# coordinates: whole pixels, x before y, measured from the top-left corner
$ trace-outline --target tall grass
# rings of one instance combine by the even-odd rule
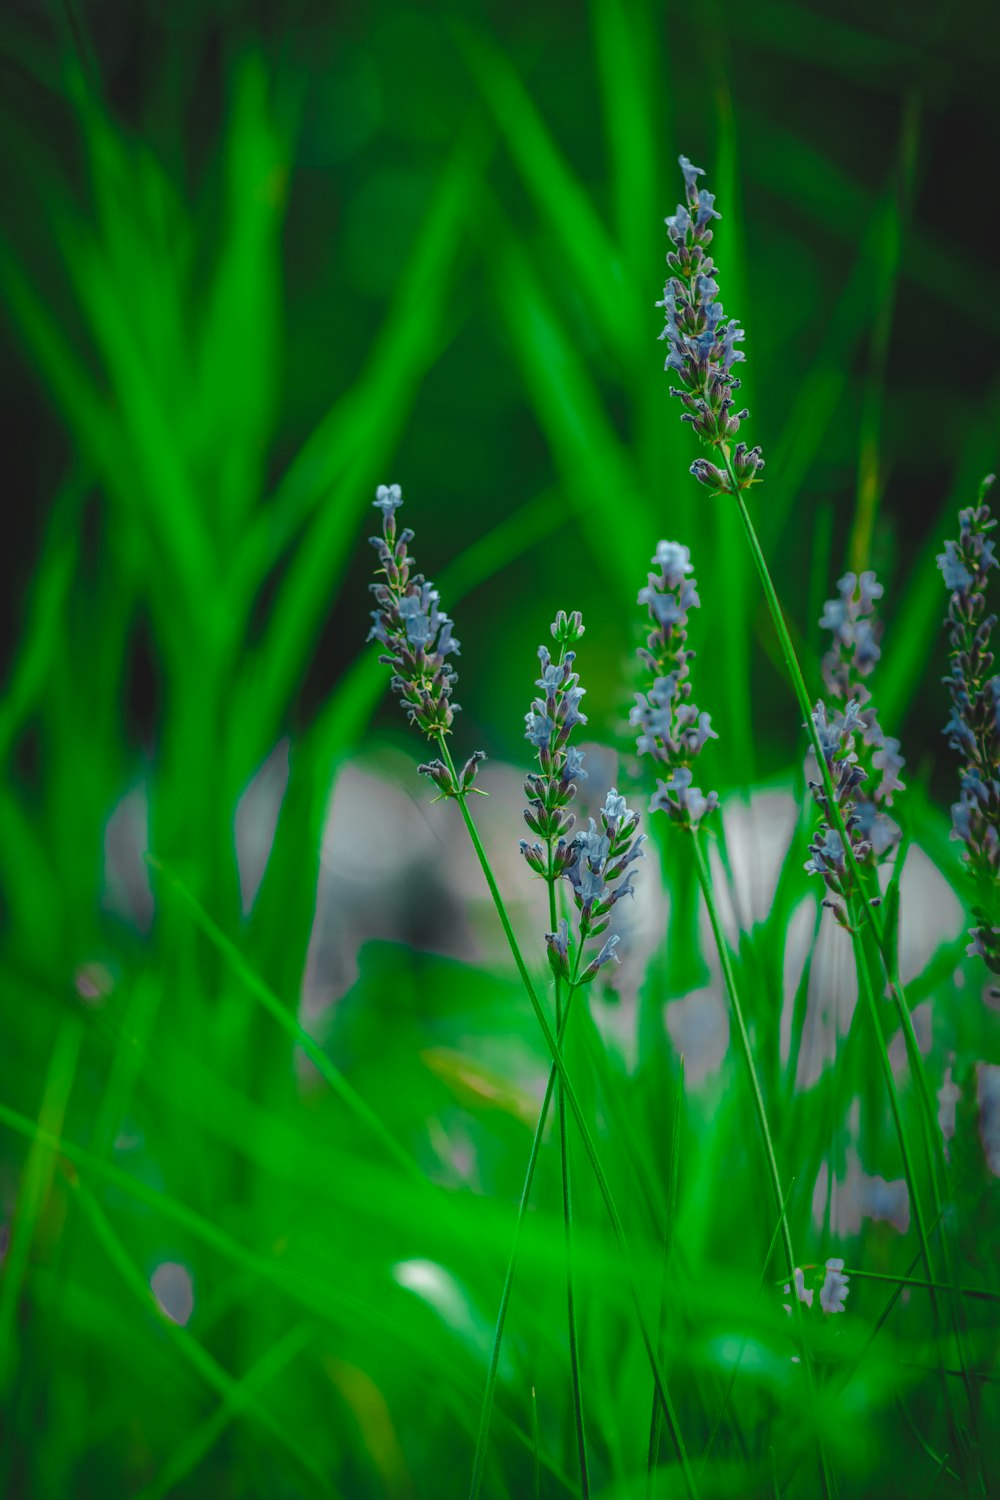
[[[140,106],[114,74],[114,39],[88,6],[3,20],[6,236],[0,263],[18,405],[47,436],[24,475],[31,582],[8,573],[15,624],[0,704],[0,1018],[0,1491],[7,1495],[460,1495],[579,1494],[583,1427],[591,1495],[991,1494],[1000,1481],[997,1446],[996,1014],[979,961],[964,956],[967,890],[942,803],[951,797],[937,641],[947,597],[933,558],[995,456],[996,384],[893,386],[916,306],[950,328],[986,277],[972,233],[927,216],[928,170],[944,150],[937,51],[783,6],[687,18],[645,3],[595,3],[573,38],[386,12],[344,45],[343,108],[325,79],[324,27],[277,36],[207,14],[168,39]],[[708,750],[723,810],[693,843],[655,815],[618,994],[600,979],[557,1013],[543,940],[551,915],[515,857],[531,654],[557,607],[582,609],[595,812],[603,746],[633,775],[624,723],[645,562],[660,536],[681,538],[699,563],[698,692],[721,736]],[[881,914],[852,941],[823,914],[802,870],[816,816],[805,786],[803,710],[820,695],[818,609],[844,566],[874,563],[889,585],[878,710],[909,758],[902,845]],[[737,516],[686,474],[695,447],[669,407],[652,309],[674,200],[675,140],[713,167],[725,301],[748,327],[746,398],[767,454],[766,482],[747,499],[788,639],[776,635]],[[364,530],[376,481],[403,479],[419,546],[464,639],[456,758],[486,748],[474,836],[501,905],[510,955],[458,814],[412,775],[419,747],[382,705],[386,673],[364,650]],[[803,67],[824,99],[862,77],[865,119],[892,126],[843,154],[752,87],[754,71],[784,83]],[[580,1400],[574,1403],[560,1144],[541,1116],[560,1079],[565,1099]],[[851,1278],[844,1312],[822,1312],[819,1289],[833,1257]],[[916,523],[905,508],[911,482],[939,490],[939,514]],[[382,126],[359,146],[368,83],[380,76]],[[900,435],[935,400],[918,464]],[[998,331],[986,293],[977,302],[976,351]],[[790,693],[782,651],[799,660],[805,701]],[[937,1122],[957,1084],[954,1134]],[[796,1263],[814,1305],[794,1297]]]

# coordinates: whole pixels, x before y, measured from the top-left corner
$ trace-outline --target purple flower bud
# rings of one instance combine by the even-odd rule
[[[690,472],[701,483],[713,490],[723,492],[728,492],[729,487],[727,475],[706,459],[698,458],[690,465]]]
[[[452,797],[457,796],[457,789],[449,769],[440,759],[417,766],[418,773],[430,777],[440,789],[443,796]]]
[[[619,934],[615,934],[608,938],[597,956],[588,965],[581,976],[579,981],[580,985],[592,982],[602,967],[612,961],[620,963],[615,950],[620,940]]]
[[[468,759],[463,766],[459,777],[460,791],[465,792],[471,789],[475,780],[479,764],[487,758],[483,751],[475,751]]]
[[[519,840],[519,850],[529,866],[536,873],[542,875],[546,874],[545,852],[539,843],[529,844],[524,840]]]
[[[386,520],[392,518],[396,509],[403,504],[400,485],[394,484],[389,486],[383,485],[378,486],[376,493],[376,498],[373,505],[381,510]]]

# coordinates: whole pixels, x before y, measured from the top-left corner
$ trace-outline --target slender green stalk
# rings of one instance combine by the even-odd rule
[[[662,1372],[640,1295],[623,1226],[591,1134],[556,1040],[528,972],[478,830],[467,804],[466,795],[456,797],[509,947],[576,1123],[621,1255],[640,1332],[675,1450],[682,1469],[687,1494],[695,1500],[699,1492],[666,1382]],[[444,761],[458,785],[458,777],[445,738],[441,736],[438,742]]]
[[[534,1500],[540,1500],[539,1431],[536,1388],[532,1385],[531,1392],[532,1418],[532,1433],[534,1453],[533,1474],[533,1492]]]
[[[534,1135],[518,1209],[518,1214],[495,1326],[490,1362],[480,1418],[470,1491],[470,1500],[477,1500],[482,1483],[500,1353],[508,1308],[515,1277],[522,1233],[526,1218],[535,1171],[557,1077],[555,1063],[550,1068],[545,1092]],[[571,985],[556,1040],[561,1049],[568,1023],[575,987]]]
[[[557,1103],[566,1261],[567,1312],[572,1387],[582,1498],[589,1500],[590,1490],[586,1438],[582,1398],[572,1256],[572,1224],[570,1171],[565,1093],[560,1082],[557,1086]],[[552,839],[547,840],[548,864],[547,880],[549,904],[550,930],[555,933],[557,921]],[[562,1046],[562,977],[558,972],[555,976],[555,1013],[558,1042]],[[570,1000],[579,970],[583,946],[582,939],[577,945],[573,977],[570,988]]]
[[[738,1046],[746,1072],[765,1156],[775,1208],[779,1218],[789,1280],[792,1286],[792,1309],[801,1360],[814,1419],[817,1414],[816,1388],[812,1362],[803,1324],[801,1305],[794,1286],[795,1259],[786,1209],[786,1197],[783,1191],[769,1124],[727,943],[723,932],[699,829],[693,829],[691,835],[699,881],[706,904],[734,1021]],[[816,1436],[824,1494],[829,1497],[837,1493],[836,1481],[831,1470],[825,1444],[817,1426]]]
[[[929,1281],[937,1284],[924,1213],[902,1115],[900,1100],[885,1041],[860,931],[857,924],[853,900],[848,909],[859,984],[871,1024],[901,1153],[904,1174],[916,1224],[921,1253]],[[939,1360],[941,1384],[952,1447],[964,1471],[963,1452],[944,1373],[944,1352],[941,1346],[941,1320],[936,1292],[932,1287],[929,1292]]]
[[[738,483],[727,446],[723,444],[720,449],[747,539],[751,550],[789,675],[816,758],[833,824],[840,837],[860,892],[867,893],[866,881],[844,823],[831,772],[824,755],[813,716],[813,707],[761,545]],[[872,928],[885,971],[885,977],[898,1011],[910,1066],[918,1086],[924,1111],[931,1123],[936,1119],[905,993],[878,908],[865,896],[865,915]],[[939,1142],[939,1157],[944,1162]]]
[[[814,750],[832,822],[840,838],[857,885],[864,898],[864,910],[877,945],[888,988],[900,1022],[909,1066],[917,1087],[920,1104],[921,1130],[935,1210],[940,1218],[942,1206],[938,1177],[947,1183],[947,1169],[935,1111],[899,970],[898,957],[882,922],[880,912],[869,897],[867,883],[844,823],[831,773],[822,750],[805,682],[759,539],[738,484],[727,445],[722,444],[720,450],[790,678]],[[978,1405],[968,1372],[963,1334],[962,1315],[954,1296],[949,1301],[973,1428],[978,1440]],[[950,1251],[942,1236],[949,1284],[955,1281]],[[896,1125],[903,1145],[902,1119]]]
[[[684,1055],[680,1054],[676,1092],[671,1149],[670,1176],[661,1273],[659,1337],[658,1346],[662,1344],[664,1327],[668,1277],[675,1221],[679,1170],[679,1150],[684,1081]],[[646,1498],[651,1500],[654,1474],[658,1464],[662,1413],[654,1392],[652,1405],[647,1463]]]
[[[701,1462],[700,1471],[703,1476],[722,1423],[727,1413],[732,1394],[749,1337],[744,1336],[737,1359],[731,1370],[725,1394],[710,1435]],[[769,1266],[781,1233],[782,1214],[776,1220],[759,1278],[756,1295],[759,1298],[767,1278]],[[789,1184],[787,1197],[791,1193],[795,1178]]]

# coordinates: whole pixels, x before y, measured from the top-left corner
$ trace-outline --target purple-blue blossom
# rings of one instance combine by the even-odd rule
[[[683,826],[695,829],[703,816],[719,805],[716,793],[703,794],[694,784],[690,767],[709,739],[717,738],[709,713],[698,708],[691,700],[689,663],[695,653],[686,646],[689,611],[701,606],[687,546],[664,540],[659,542],[652,560],[660,571],[649,573],[646,586],[638,592],[638,603],[647,607],[651,628],[639,655],[654,679],[644,693],[637,694],[629,719],[636,732],[639,755],[649,755],[671,773],[668,779],[659,781],[650,809],[661,809]]]
[[[837,597],[825,602],[819,624],[832,635],[832,644],[822,658],[821,669],[826,688],[832,699],[846,701],[845,708],[828,719],[825,704],[817,704],[814,720],[828,763],[837,755],[846,736],[852,736],[851,757],[862,774],[852,772],[850,811],[854,818],[852,841],[858,859],[870,857],[879,862],[894,853],[902,833],[897,823],[886,812],[896,793],[906,790],[900,774],[905,764],[898,739],[884,735],[868,683],[881,657],[882,624],[875,609],[884,592],[873,571],[867,570],[858,575],[848,571],[837,581]],[[845,894],[850,881],[844,883]]]
[[[670,393],[679,397],[685,409],[682,420],[690,423],[702,441],[727,453],[748,411],[735,411],[734,394],[741,386],[732,369],[746,357],[736,346],[745,336],[738,320],[727,316],[720,301],[714,263],[706,251],[712,240],[711,221],[722,217],[714,207],[715,195],[698,185],[697,178],[705,173],[682,155],[679,159],[685,186],[685,200],[665,222],[671,243],[666,262],[671,273],[658,306],[664,308],[666,325],[660,337],[669,345],[664,367],[677,379]],[[759,447],[749,450],[741,443],[733,457],[733,473],[739,490],[754,484],[763,463]],[[690,470],[708,488],[728,492],[733,486],[728,472],[700,458]]]
[[[438,739],[449,731],[458,706],[450,700],[457,675],[446,659],[459,652],[459,644],[452,634],[452,620],[440,610],[440,594],[421,574],[413,572],[414,562],[407,549],[414,533],[407,528],[397,533],[395,512],[403,502],[399,485],[380,485],[373,505],[382,513],[382,534],[369,540],[379,556],[381,579],[370,585],[378,607],[370,613],[373,622],[366,639],[377,641],[384,649],[379,659],[394,670],[389,685],[400,698],[409,719],[431,739]],[[433,762],[434,772],[427,770],[446,795],[457,795],[464,788],[452,785],[449,773],[446,786],[438,769],[442,762]],[[469,790],[478,760],[473,759],[471,763]]]
[[[1000,677],[993,672],[992,633],[996,617],[987,613],[986,594],[989,573],[997,566],[994,541],[989,535],[996,524],[984,497],[994,481],[992,474],[981,484],[978,505],[959,512],[959,539],[947,541],[937,561],[950,596],[946,621],[951,666],[945,680],[951,700],[951,711],[944,731],[950,747],[960,756],[960,798],[952,807],[952,834],[965,845],[964,859],[973,883],[973,909],[977,925],[970,930],[969,954],[982,957],[992,972],[1000,975],[1000,726],[997,711],[1000,700]]]
[[[566,836],[576,820],[568,808],[576,793],[578,782],[587,778],[583,768],[584,752],[568,743],[574,729],[587,721],[579,706],[585,693],[574,670],[575,652],[566,646],[567,639],[579,639],[583,633],[582,619],[577,611],[570,615],[561,610],[551,628],[552,637],[560,641],[560,653],[555,659],[546,645],[538,647],[540,674],[534,683],[540,692],[527,712],[525,737],[537,752],[539,769],[528,774],[524,785],[529,804],[523,815],[529,827],[545,844],[520,844],[521,851],[533,872],[553,880],[560,876],[571,857]]]

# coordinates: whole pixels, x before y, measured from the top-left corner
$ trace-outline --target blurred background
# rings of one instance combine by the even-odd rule
[[[301,1016],[427,1176],[483,1192],[480,1229],[518,1189],[533,1108],[535,1044],[495,956],[488,914],[462,900],[477,876],[413,769],[424,756],[366,649],[376,484],[400,482],[420,564],[439,586],[462,643],[455,753],[488,752],[486,830],[524,921],[532,911],[515,851],[535,653],[557,608],[582,609],[588,631],[578,656],[602,786],[631,774],[624,731],[642,626],[635,599],[660,536],[689,545],[700,585],[695,696],[720,731],[705,776],[724,794],[790,786],[802,767],[798,717],[736,519],[687,474],[697,450],[662,373],[663,220],[680,196],[679,151],[705,167],[722,216],[713,245],[724,304],[747,328],[743,391],[767,465],[752,508],[812,686],[818,691],[819,611],[845,568],[877,568],[887,626],[876,692],[883,726],[901,738],[932,844],[945,862],[953,768],[941,737],[944,591],[932,559],[998,454],[1000,309],[991,209],[1000,150],[1000,29],[992,6],[735,3],[443,4],[8,2],[0,16],[2,241],[0,367],[9,517],[0,560],[0,920],[2,924],[0,1224],[29,1226],[7,1246],[0,1306],[4,1494],[74,1494],[311,1492],[316,1463],[349,1494],[428,1493],[412,1477],[437,1451],[421,1426],[456,1422],[448,1382],[410,1429],[393,1407],[394,1347],[362,1319],[322,1366],[341,1400],[333,1418],[305,1376],[266,1417],[284,1436],[202,1431],[204,1378],[231,1415],[257,1396],[198,1365],[176,1378],[174,1336],[157,1326],[133,1355],[117,1305],[130,1276],[137,1307],[158,1267],[199,1299],[206,1347],[246,1369],[280,1338],[286,1364],[312,1339],[255,1260],[222,1275],[193,1227],[114,1185],[121,1170],[264,1255],[290,1253],[310,1317],[334,1283],[375,1304],[386,1264],[425,1265],[428,1244],[408,1246],[409,1200],[396,1183],[385,1224],[366,1219],[387,1156],[293,1046]],[[305,1141],[337,1162],[354,1234],[312,1245]],[[675,950],[667,989],[681,995],[707,979],[695,945]],[[96,1177],[46,1147],[30,1122],[80,1145]],[[317,1448],[301,1437],[310,1418],[329,1423]],[[481,1299],[489,1323],[498,1284],[495,1265]],[[162,1465],[194,1433],[178,1477]],[[479,964],[475,1005],[460,962]],[[69,1327],[57,1380],[49,1356]]]

